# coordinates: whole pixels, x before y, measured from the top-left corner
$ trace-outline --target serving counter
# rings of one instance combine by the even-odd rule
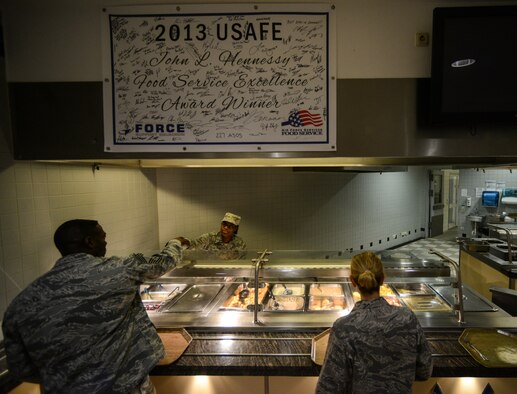
[[[170,363],[157,366],[150,372],[159,392],[221,392],[204,387],[195,389],[196,379],[202,376],[214,379],[228,378],[233,389],[238,386],[247,392],[249,381],[263,380],[264,388],[254,388],[254,392],[269,393],[269,383],[285,387],[278,392],[289,392],[291,385],[298,394],[312,393],[321,366],[314,354],[315,339],[320,338],[336,319],[349,313],[359,298],[349,280],[352,253],[325,251],[263,251],[249,251],[239,260],[222,260],[202,252],[186,251],[184,261],[173,270],[157,280],[143,284],[140,288],[140,294],[149,316],[160,334],[185,331],[181,344],[164,343],[166,347],[174,346],[175,356]],[[433,354],[433,383],[463,377],[482,379],[515,387],[517,365],[485,366],[459,341],[466,329],[485,328],[512,336],[517,334],[517,319],[498,307],[469,285],[462,283],[456,264],[437,255],[436,259],[421,259],[409,252],[388,251],[377,252],[384,264],[386,279],[380,293],[390,303],[412,309],[423,327]],[[0,386],[15,385],[6,374]],[[294,385],[290,377],[304,380],[303,387]],[[427,387],[413,392],[430,392]],[[503,393],[512,391],[498,390]]]
[[[340,252],[290,251],[251,251],[241,260],[225,261],[187,254],[184,263],[157,281],[143,285],[141,291],[151,319],[158,329],[185,328],[194,339],[183,354],[175,363],[156,367],[152,375],[318,376],[320,368],[312,356],[314,338],[330,327],[336,319],[349,313],[359,296],[349,282],[351,254]],[[459,284],[456,269],[449,261],[419,259],[409,253],[382,250],[379,254],[385,267],[386,285],[381,288],[381,295],[390,303],[412,309],[422,325],[431,344],[435,368],[433,373],[434,377],[489,376],[513,377],[517,371],[513,368],[488,368],[479,364],[457,341],[466,327],[500,328],[510,333],[517,332],[517,320],[468,286]],[[154,293],[167,295],[166,299],[153,300]],[[459,287],[462,291],[461,303],[459,297]]]

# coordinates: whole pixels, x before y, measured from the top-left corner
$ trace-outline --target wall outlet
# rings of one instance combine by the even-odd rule
[[[471,207],[472,205],[472,199],[471,197],[467,197],[466,201],[466,205],[467,207]]]
[[[420,47],[425,47],[429,46],[429,33],[425,32],[417,32],[415,35],[415,46]]]

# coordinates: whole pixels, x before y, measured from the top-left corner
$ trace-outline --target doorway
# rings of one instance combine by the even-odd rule
[[[443,180],[444,204],[443,231],[445,232],[458,226],[458,200],[459,178],[459,170],[443,170]]]
[[[459,170],[431,170],[429,178],[430,182],[429,217],[430,215],[429,232],[429,237],[435,237],[444,233],[444,232],[451,231],[458,226],[458,201],[459,179]]]

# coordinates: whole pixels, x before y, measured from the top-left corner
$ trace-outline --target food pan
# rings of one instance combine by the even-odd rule
[[[146,284],[140,286],[140,295],[145,308],[148,311],[162,311],[162,307],[167,303],[168,303],[181,293],[187,286],[187,284],[174,284],[169,283],[165,284]]]
[[[203,312],[221,290],[224,285],[220,284],[200,284],[198,285],[193,285],[179,297],[165,305],[160,310],[164,312]]]
[[[220,308],[224,310],[233,310],[244,311],[249,310],[248,307],[254,305],[255,301],[255,289],[247,284],[241,284],[234,288],[230,296],[228,297]],[[259,288],[258,301],[259,305],[263,302],[265,297],[269,290],[269,284],[265,283],[261,283]],[[246,289],[248,294],[244,297],[242,291]]]
[[[272,294],[275,296],[285,296],[283,295],[292,296],[303,296],[305,293],[305,284],[301,283],[281,283],[273,285],[272,290]]]
[[[308,309],[310,311],[339,311],[349,309],[347,301],[344,296],[309,296]]]
[[[342,284],[336,283],[314,283],[310,285],[309,296],[344,296],[344,292]]]
[[[404,298],[404,303],[411,309],[415,312],[430,312],[451,311],[450,306],[446,304],[443,300],[436,296],[435,297],[423,296],[409,296]]]
[[[394,284],[392,285],[399,296],[403,297],[410,296],[425,296],[427,295],[432,296],[436,295],[430,287],[423,283],[400,283],[398,284]]]
[[[305,304],[305,296],[288,296],[282,295],[280,296],[276,296],[270,297],[267,302],[265,310],[269,311],[280,312],[303,312]]]

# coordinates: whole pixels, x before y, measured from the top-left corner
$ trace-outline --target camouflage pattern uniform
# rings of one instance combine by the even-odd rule
[[[8,368],[15,378],[25,381],[41,382],[45,393],[129,393],[144,382],[150,371],[164,355],[163,345],[143,306],[139,293],[139,285],[146,280],[155,279],[174,267],[182,258],[182,249],[179,240],[171,240],[162,251],[147,259],[141,254],[133,254],[126,258],[114,257],[97,257],[84,253],[71,254],[59,259],[51,270],[33,282],[15,298],[6,311],[3,321],[3,329]]]
[[[213,253],[221,258],[237,258],[241,257],[246,249],[246,244],[243,239],[236,235],[228,243],[224,243],[220,232],[211,232],[202,235],[196,239],[190,241],[190,249],[197,250],[205,250]]]
[[[369,301],[359,301],[349,315],[339,318],[334,324],[332,328],[325,360],[316,388],[316,394],[359,393],[363,394],[376,393],[410,394],[414,380],[427,380],[432,374],[432,359],[430,349],[421,327],[414,313],[407,308],[391,306],[382,297]]]

